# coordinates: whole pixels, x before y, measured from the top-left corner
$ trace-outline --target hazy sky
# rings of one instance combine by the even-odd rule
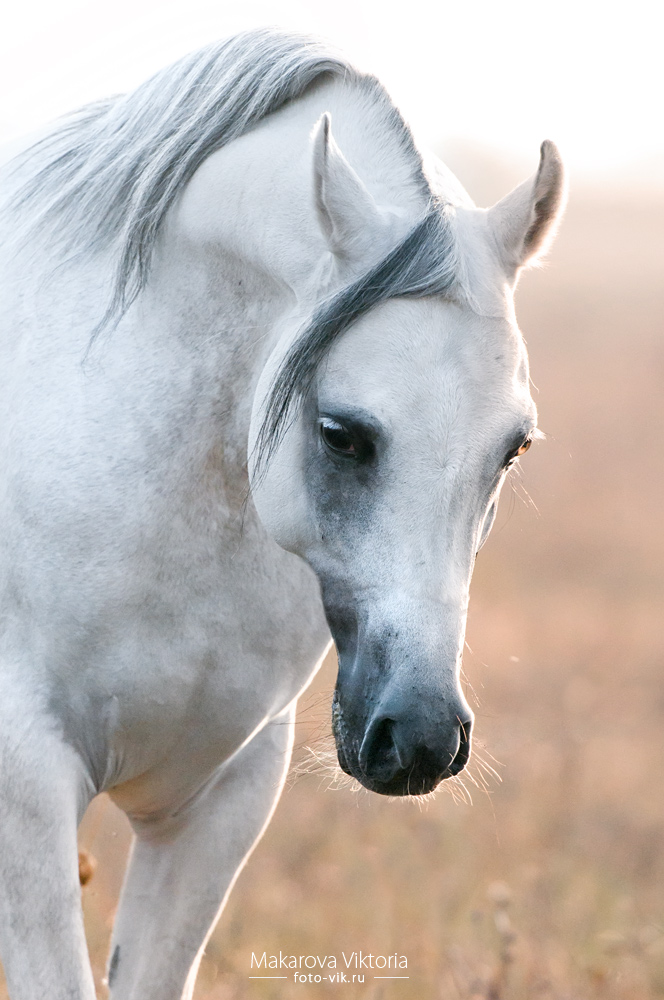
[[[393,5],[386,0],[245,0],[231,3],[224,0],[22,0],[3,15],[5,28],[0,44],[0,139],[12,138],[79,104],[133,87],[157,69],[191,49],[243,28],[271,24],[316,31],[332,39],[363,67],[378,73],[421,138],[432,144],[451,137],[467,139],[535,160],[541,139],[553,138],[573,171],[619,170],[641,161],[664,166],[664,134],[661,5],[649,0],[622,2],[587,0],[452,0],[405,0]]]

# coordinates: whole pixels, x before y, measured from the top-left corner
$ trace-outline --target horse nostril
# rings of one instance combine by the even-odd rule
[[[453,776],[461,772],[465,767],[470,759],[471,749],[471,739],[473,719],[462,721],[459,718],[459,734],[460,740],[458,749],[448,768],[448,775]]]
[[[375,720],[370,726],[360,747],[359,760],[360,766],[364,773],[379,781],[388,781],[401,769],[402,765],[394,735],[395,721],[388,717]]]

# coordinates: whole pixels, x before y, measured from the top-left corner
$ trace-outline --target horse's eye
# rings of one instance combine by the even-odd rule
[[[519,457],[526,453],[530,447],[532,443],[532,438],[527,438],[520,447],[516,450],[516,457]]]
[[[356,451],[353,437],[349,431],[340,423],[330,418],[322,418],[320,421],[320,432],[326,446],[332,451],[338,454],[351,457],[356,457]]]

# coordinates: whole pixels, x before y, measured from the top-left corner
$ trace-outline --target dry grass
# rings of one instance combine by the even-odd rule
[[[664,418],[664,333],[661,274],[664,205],[580,192],[574,198],[548,271],[525,277],[518,299],[520,320],[527,335],[546,442],[535,446],[524,463],[523,482],[537,507],[521,502],[521,483],[504,498],[500,521],[476,566],[465,666],[486,768],[477,760],[470,773],[477,779],[422,804],[388,802],[335,785],[327,767],[329,696],[335,669],[329,662],[300,710],[297,759],[301,773],[289,786],[268,832],[242,877],[203,960],[196,1000],[260,1000],[345,995],[377,1000],[650,1000],[664,996],[664,816],[662,732],[664,727],[663,634],[664,547],[662,433]],[[361,987],[248,981],[250,952],[326,955],[359,950],[407,955],[410,980],[368,981]],[[102,799],[85,819],[80,842],[99,859],[98,871],[83,893],[90,948],[100,982],[128,833],[123,818]],[[317,747],[313,769],[307,746]]]

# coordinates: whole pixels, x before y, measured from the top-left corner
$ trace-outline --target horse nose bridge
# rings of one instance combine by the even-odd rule
[[[390,672],[413,670],[416,676],[430,678],[458,673],[465,634],[468,602],[466,593],[456,594],[451,599],[441,600],[438,596],[402,594],[372,609],[367,617],[363,631],[364,645],[385,659]]]
[[[406,607],[413,606],[424,608],[428,605],[434,605],[443,610],[449,607],[461,606],[465,608],[468,604],[470,581],[474,564],[475,546],[474,536],[469,535],[468,541],[461,544],[458,538],[444,540],[424,538],[415,548],[398,546],[380,568],[381,576],[384,582],[388,581],[393,603],[399,602]]]
[[[465,503],[456,494],[422,506],[421,485],[416,496],[408,504],[402,503],[402,515],[396,530],[393,524],[386,526],[385,541],[381,556],[383,573],[389,574],[393,586],[436,600],[456,601],[463,592],[466,599],[476,551],[477,526],[480,514],[480,506],[476,497],[464,494]],[[417,517],[409,516],[412,510],[417,510]]]

